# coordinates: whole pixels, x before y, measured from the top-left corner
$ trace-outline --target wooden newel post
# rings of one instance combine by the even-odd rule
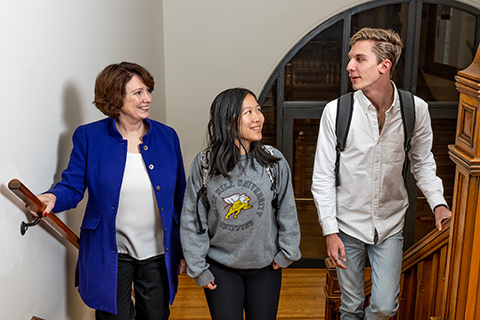
[[[456,86],[460,94],[458,113],[458,118],[455,145],[449,145],[449,151],[450,157],[456,165],[455,184],[449,242],[449,256],[447,269],[448,283],[445,293],[446,301],[444,317],[451,320],[461,320],[480,319],[480,205],[479,201],[480,183],[480,58],[480,50],[477,50],[476,56],[472,64],[464,70],[460,71],[456,77]]]

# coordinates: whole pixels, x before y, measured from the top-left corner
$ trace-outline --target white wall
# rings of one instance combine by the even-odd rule
[[[34,315],[50,320],[68,320],[93,319],[93,313],[81,301],[73,285],[77,250],[61,239],[53,237],[49,228],[37,227],[30,229],[24,237],[20,236],[19,225],[27,217],[22,204],[6,187],[11,178],[21,178],[36,194],[46,190],[58,179],[67,162],[71,146],[71,136],[76,126],[104,117],[91,103],[95,76],[107,65],[125,60],[137,62],[150,69],[156,80],[152,118],[166,122],[179,132],[187,170],[193,157],[203,146],[210,104],[216,94],[229,87],[244,86],[259,94],[270,74],[288,51],[305,35],[318,25],[339,13],[366,2],[349,0],[326,1],[322,0],[134,0],[47,0],[37,1],[18,0],[0,2],[0,98],[0,232],[0,319],[30,319]],[[82,203],[79,208],[60,215],[77,233],[83,207]],[[464,0],[468,4],[480,8],[480,0]]]
[[[0,293],[0,319],[30,319],[34,315],[50,320],[83,319],[93,319],[93,312],[82,303],[74,285],[74,275],[77,252],[73,246],[48,234],[48,228],[39,227],[31,228],[23,238],[19,231],[20,222],[27,218],[23,205],[7,188],[8,180],[19,177],[36,194],[49,188],[66,166],[71,147],[71,136],[76,126],[104,117],[92,104],[94,80],[97,74],[107,65],[125,60],[139,63],[151,71],[156,80],[158,90],[154,91],[154,109],[152,118],[165,121],[162,2],[157,0],[46,0],[38,1],[16,0],[0,2],[0,109]],[[77,233],[82,209],[60,214]]]

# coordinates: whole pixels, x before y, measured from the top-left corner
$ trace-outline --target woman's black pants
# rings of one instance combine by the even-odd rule
[[[168,279],[164,255],[157,256],[146,260],[137,260],[125,254],[119,254],[118,259],[117,307],[117,315],[98,310],[95,311],[95,320],[164,320],[168,319],[170,313],[169,308],[169,300]],[[134,287],[135,305],[132,300],[132,282]]]
[[[280,294],[282,275],[281,269],[275,271],[271,265],[261,269],[253,269],[243,270],[230,268],[209,259],[210,269],[214,276],[217,287],[215,290],[204,289],[212,320],[242,320],[245,312],[245,320],[272,320],[276,319]]]

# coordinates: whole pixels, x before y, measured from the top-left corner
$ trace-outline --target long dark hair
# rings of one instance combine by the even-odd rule
[[[239,122],[241,114],[243,102],[247,95],[252,95],[256,101],[256,96],[252,91],[242,88],[232,88],[224,91],[217,95],[212,103],[210,111],[210,120],[208,124],[208,134],[207,132],[208,145],[207,149],[210,149],[209,175],[212,176],[222,174],[226,179],[230,179],[229,172],[236,166],[240,159],[241,153],[241,148],[244,150],[248,159],[250,158],[252,167],[254,166],[253,159],[255,159],[263,166],[270,166],[279,160],[265,151],[263,145],[260,141],[251,142],[248,150],[241,141],[239,130]],[[235,142],[240,141],[240,148]]]

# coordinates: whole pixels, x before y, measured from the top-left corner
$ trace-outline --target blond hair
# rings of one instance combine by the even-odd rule
[[[353,46],[357,41],[366,40],[373,40],[375,44],[372,49],[377,58],[378,63],[382,62],[385,59],[389,59],[392,63],[390,74],[391,76],[400,58],[403,46],[402,41],[400,37],[396,32],[392,30],[388,30],[377,28],[363,28],[355,34],[350,38],[350,46]]]

